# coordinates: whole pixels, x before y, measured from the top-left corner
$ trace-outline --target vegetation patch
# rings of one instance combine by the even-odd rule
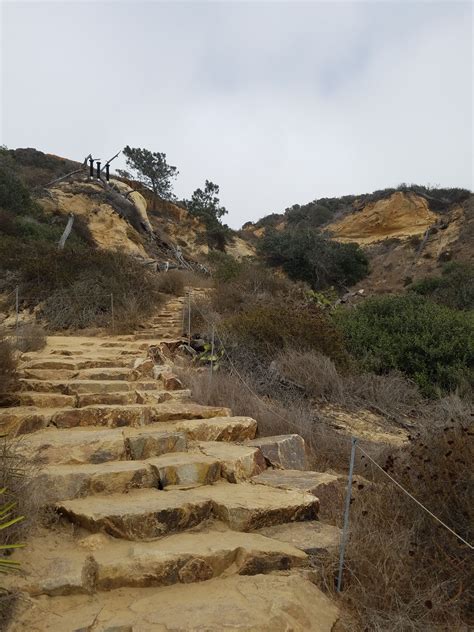
[[[335,321],[341,327],[348,350],[354,355],[365,370],[383,374],[396,370],[400,371],[414,380],[426,396],[433,396],[459,389],[467,394],[471,390],[474,382],[474,316],[472,312],[460,312],[413,294],[404,296],[374,297],[350,310],[340,310],[335,317]]]

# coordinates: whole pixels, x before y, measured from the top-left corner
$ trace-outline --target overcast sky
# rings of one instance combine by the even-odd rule
[[[105,159],[127,144],[167,153],[168,161],[181,171],[174,189],[177,197],[187,197],[208,178],[221,186],[221,200],[230,213],[225,220],[233,227],[296,203],[304,203],[319,197],[366,192],[404,182],[473,188],[472,134],[472,4],[468,2],[277,2],[126,2],[2,2],[2,109],[1,142],[10,147],[31,147],[81,161],[90,152]]]

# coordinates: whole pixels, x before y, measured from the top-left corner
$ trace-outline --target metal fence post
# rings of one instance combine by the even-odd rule
[[[347,534],[349,523],[349,517],[352,489],[353,472],[354,466],[357,438],[352,437],[352,443],[350,459],[348,482],[346,494],[343,530],[341,540],[340,551],[339,568],[337,582],[337,592],[341,592],[345,550],[347,539]]]
[[[214,359],[215,339],[215,327],[213,323],[212,327],[211,336],[211,348],[210,369],[210,379],[212,380],[213,373]]]
[[[185,332],[185,328],[186,310],[186,291],[183,300],[182,319],[182,334],[184,338]]]
[[[17,286],[15,290],[15,307],[16,315],[15,326],[16,338],[16,342],[18,345],[19,321],[19,286]]]
[[[188,294],[188,341],[190,344],[191,338],[191,291],[189,291]]]
[[[112,292],[110,296],[111,302],[111,311],[112,327],[112,331],[115,332],[115,327],[114,308],[114,299],[113,294]]]

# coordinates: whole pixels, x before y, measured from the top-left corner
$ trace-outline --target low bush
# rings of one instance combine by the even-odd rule
[[[363,369],[380,374],[385,374],[395,370],[403,373],[414,380],[426,396],[433,396],[459,389],[466,393],[470,393],[474,382],[474,317],[472,313],[456,311],[435,303],[420,296],[411,294],[403,296],[377,297],[372,298],[350,310],[342,310],[336,313],[335,318],[343,333],[348,349],[357,359]]]
[[[474,310],[474,264],[453,262],[446,265],[443,270],[441,276],[432,277],[428,277],[412,285],[410,289],[418,294],[428,297],[437,302],[455,309],[466,310]]]
[[[344,244],[325,238],[316,229],[287,229],[281,232],[273,231],[267,232],[265,236],[258,244],[258,251],[271,266],[281,266],[288,275],[294,280],[306,281],[314,290],[326,289],[332,286],[343,289],[356,283],[367,275],[369,269],[367,257],[357,244]]]
[[[162,292],[168,294],[179,296],[183,295],[184,289],[184,281],[183,274],[178,270],[171,270],[167,272],[158,273],[157,284]]]
[[[38,316],[44,319],[50,329],[82,328],[108,326],[112,324],[112,294],[116,327],[135,328],[145,318],[151,315],[155,309],[163,300],[157,274],[145,268],[134,259],[122,253],[96,250],[83,246],[66,247],[63,251],[58,251],[55,245],[44,242],[31,243],[27,242],[10,244],[6,238],[0,241],[0,270],[9,283],[5,288],[11,290],[17,284],[20,289],[20,308],[25,309],[40,305]]]
[[[304,310],[297,310],[286,304],[274,303],[270,305],[254,307],[226,319],[223,323],[224,333],[230,345],[230,352],[237,358],[244,353],[249,352],[258,357],[261,362],[267,363],[276,357],[279,352],[288,347],[304,350],[315,350],[331,358],[340,366],[345,366],[347,362],[347,356],[344,350],[341,337],[337,329],[322,311],[315,307]]]

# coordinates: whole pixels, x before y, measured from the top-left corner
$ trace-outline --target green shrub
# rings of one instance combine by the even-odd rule
[[[322,236],[314,229],[290,229],[280,232],[272,231],[267,233],[258,246],[259,252],[270,265],[281,266],[292,279],[305,281],[315,290],[325,289],[333,286],[343,289],[354,284],[366,276],[368,272],[368,261],[364,252],[355,244],[343,244],[328,239]]]
[[[418,294],[429,297],[437,302],[456,309],[474,309],[474,264],[453,262],[446,265],[443,270],[441,276],[433,277],[428,277],[412,285],[410,289]]]
[[[428,300],[420,296],[408,294],[404,296],[378,297],[369,299],[353,309],[337,312],[335,318],[342,330],[349,351],[357,358],[364,369],[382,374],[398,370],[415,380],[424,394],[431,396],[459,388],[469,391],[472,387],[474,375],[474,317],[472,313],[456,311]]]

